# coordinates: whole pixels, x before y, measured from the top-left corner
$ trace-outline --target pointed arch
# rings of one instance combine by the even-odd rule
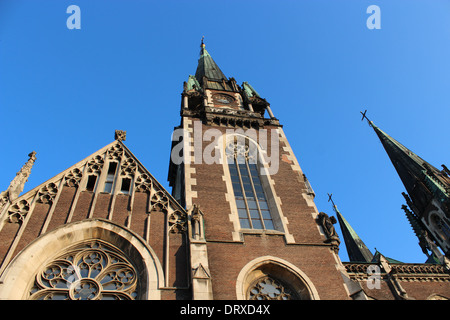
[[[153,300],[160,299],[160,288],[164,286],[164,276],[162,266],[152,248],[138,235],[124,227],[104,219],[88,219],[64,225],[34,240],[14,258],[2,274],[3,282],[0,286],[0,298],[11,300],[27,299],[30,295],[29,290],[37,275],[44,266],[60,256],[70,247],[96,240],[100,241],[116,249],[118,253],[127,259],[133,266],[139,279],[140,288],[135,299],[148,299]]]
[[[236,296],[238,300],[245,300],[249,299],[249,292],[258,281],[266,281],[267,278],[272,282],[277,282],[285,285],[290,292],[289,293],[294,299],[309,300],[320,300],[319,295],[315,287],[306,274],[293,264],[283,259],[272,256],[262,256],[247,263],[241,270],[237,278],[236,285]]]
[[[267,139],[260,137],[262,133],[252,129],[245,131],[239,130],[222,135],[218,138],[217,147],[220,151],[224,174],[223,179],[227,186],[227,198],[231,208],[230,219],[234,226],[233,238],[239,241],[242,233],[255,233],[262,232],[278,234],[283,234],[288,243],[296,242],[288,229],[288,221],[281,210],[281,200],[277,195],[274,186],[274,182],[270,175],[270,169],[267,152],[257,141],[259,133],[259,140]],[[271,146],[271,161],[278,161],[278,157],[274,157],[274,146]],[[239,168],[240,164],[244,168],[245,173],[241,172]],[[277,134],[274,129],[271,134]],[[247,185],[243,179],[248,179]],[[256,225],[252,224],[254,217]],[[246,159],[242,164],[242,158]]]

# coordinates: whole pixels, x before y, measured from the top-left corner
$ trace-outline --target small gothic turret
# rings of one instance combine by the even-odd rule
[[[23,191],[25,183],[27,182],[33,166],[36,159],[36,152],[32,151],[29,155],[29,159],[22,167],[15,177],[11,182],[7,190],[1,193],[0,194],[0,212],[6,202],[11,202],[15,200],[20,194]]]
[[[343,216],[340,212],[337,207],[334,203],[331,197],[333,195],[329,195],[329,201],[331,201],[338,220],[339,224],[344,240],[350,262],[371,262],[373,258],[373,255],[355,231]]]

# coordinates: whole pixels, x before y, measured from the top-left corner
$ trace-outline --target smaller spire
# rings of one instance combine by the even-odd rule
[[[19,172],[17,172],[16,176],[11,182],[7,190],[2,194],[6,195],[10,202],[14,201],[20,194],[23,191],[25,183],[27,182],[33,166],[36,159],[36,153],[37,152],[33,151],[28,154],[29,158],[27,162],[23,165]]]
[[[206,46],[204,42],[204,36],[202,36],[200,47],[201,48],[200,52],[200,56],[204,56],[202,55],[207,54],[209,53],[206,51]]]
[[[195,76],[198,82],[203,86],[203,78],[206,77],[210,81],[215,81],[221,83],[225,80],[228,81],[227,77],[223,73],[219,67],[205,48],[204,37],[202,37],[200,55],[200,57],[198,61],[198,65],[196,71]]]
[[[333,209],[335,212],[339,223],[346,247],[350,261],[353,262],[371,262],[373,258],[373,255],[355,231],[345,219],[338,209],[334,202],[332,198],[332,194],[328,194],[329,198],[329,202],[333,203]]]

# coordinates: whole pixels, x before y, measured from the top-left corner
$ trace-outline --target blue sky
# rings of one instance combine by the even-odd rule
[[[278,0],[215,1],[71,0],[0,0],[0,123],[3,135],[0,180],[0,190],[5,190],[32,150],[37,151],[37,160],[24,191],[30,190],[114,140],[114,129],[127,130],[126,145],[166,188],[172,129],[179,124],[182,84],[196,69],[201,37],[205,36],[206,47],[227,77],[235,77],[239,85],[246,80],[269,102],[316,194],[316,204],[320,212],[334,213],[326,193],[332,193],[338,208],[371,250],[377,249],[387,256],[405,262],[424,262],[427,258],[422,252],[401,208],[404,188],[375,133],[361,118],[359,112],[367,109],[369,118],[382,129],[433,165],[449,164],[450,68],[450,1],[408,1],[322,0],[298,1]],[[81,8],[81,30],[69,30],[66,25],[68,6],[75,4]],[[371,5],[378,5],[381,11],[381,29],[368,30],[366,22],[370,15],[365,10]],[[344,262],[348,259],[343,243],[339,254]]]

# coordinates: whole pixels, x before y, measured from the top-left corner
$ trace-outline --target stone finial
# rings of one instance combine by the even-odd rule
[[[126,140],[126,131],[120,130],[115,130],[115,140],[124,141]]]
[[[36,152],[32,151],[29,155],[28,153],[29,159],[17,173],[15,178],[11,181],[10,185],[6,191],[8,198],[10,202],[14,201],[20,194],[23,191],[25,183],[26,183],[31,172],[31,170],[36,159]]]

